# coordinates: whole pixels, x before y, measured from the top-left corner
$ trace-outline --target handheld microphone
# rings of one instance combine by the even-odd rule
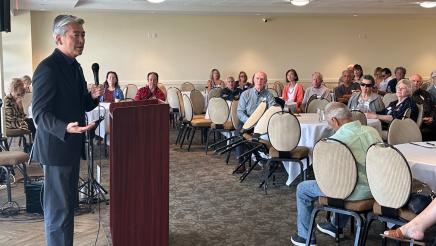
[[[98,87],[99,83],[99,64],[97,63],[93,63],[92,65],[92,69],[94,77],[95,85],[97,85]]]

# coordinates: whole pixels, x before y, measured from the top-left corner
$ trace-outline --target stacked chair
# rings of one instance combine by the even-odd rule
[[[211,133],[215,134],[217,132],[226,132],[230,134],[235,129],[232,121],[229,121],[230,111],[229,107],[227,103],[224,99],[220,98],[212,98],[209,102],[208,108],[209,116],[212,122],[210,129],[207,136],[205,150],[206,155],[209,148],[209,140]],[[238,101],[234,101],[231,103],[237,105]]]
[[[350,149],[340,141],[332,139],[322,139],[314,146],[313,153],[313,168],[317,184],[321,191],[326,195],[323,197],[319,197],[319,206],[315,207],[312,213],[306,245],[309,246],[315,224],[315,218],[320,211],[325,211],[351,216],[355,219],[357,225],[354,243],[355,246],[359,245],[361,236],[361,232],[365,224],[364,215],[373,209],[374,199],[370,199],[354,201],[347,200],[355,188],[357,182],[358,176],[356,161]],[[338,243],[340,231],[336,236],[336,240]]]
[[[174,123],[173,124],[173,127],[176,127],[176,124],[180,115],[179,93],[180,95],[181,93],[179,89],[174,87],[170,87],[167,91],[167,101],[169,105],[170,109],[170,122]]]
[[[391,122],[387,135],[387,142],[392,145],[407,143],[412,142],[421,142],[422,140],[422,135],[420,130],[416,122],[410,119],[406,119],[402,120],[395,119]]]
[[[221,95],[222,88],[218,87],[211,89],[208,94],[208,101],[209,101],[213,98],[219,98]]]
[[[327,105],[329,102],[328,100],[324,98],[319,98],[321,99],[316,98],[316,94],[314,98],[313,97],[313,96],[309,98],[308,102],[306,106],[305,112],[308,113],[317,113],[318,109],[323,110],[324,110]]]
[[[135,84],[127,84],[123,91],[124,97],[127,99],[134,99],[136,95],[138,88]]]
[[[182,83],[180,88],[182,92],[183,91],[187,91],[187,92],[191,91],[195,89],[195,87],[192,83],[188,82],[183,82],[185,83]]]
[[[191,91],[190,96],[191,101],[193,106],[194,114],[195,115],[200,115],[204,113],[205,104],[205,100],[203,95],[199,90],[195,90],[195,89]]]

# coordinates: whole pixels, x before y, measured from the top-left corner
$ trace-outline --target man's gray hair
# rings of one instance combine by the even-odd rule
[[[345,104],[338,102],[332,102],[328,104],[325,109],[325,117],[328,119],[337,118],[335,119],[342,120],[347,119],[351,119],[352,117],[351,111],[349,110]]]
[[[81,18],[71,15],[58,15],[54,20],[53,26],[53,30],[52,34],[54,39],[56,40],[56,37],[59,35],[64,36],[68,29],[67,26],[68,25],[72,23],[76,23],[82,25],[84,24],[84,20]]]

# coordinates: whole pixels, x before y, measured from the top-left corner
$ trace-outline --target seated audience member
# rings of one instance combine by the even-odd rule
[[[347,66],[347,70],[350,70],[353,74],[354,72],[354,65],[356,64],[350,64]],[[342,79],[342,75],[341,75],[338,80],[338,86],[339,86],[343,83]]]
[[[32,81],[30,77],[31,76],[25,75],[22,79],[25,87],[26,93],[28,93],[32,92]]]
[[[353,82],[359,83],[361,82],[363,78],[362,79],[363,75],[363,69],[360,64],[355,64],[353,68]]]
[[[325,115],[329,126],[337,131],[331,138],[338,140],[348,146],[356,159],[358,174],[358,179],[354,191],[347,199],[352,201],[372,198],[366,175],[365,162],[367,149],[373,144],[382,141],[377,131],[373,127],[361,125],[360,121],[352,121],[352,116],[350,111],[344,104],[337,102],[331,102],[325,109]],[[318,185],[316,180],[308,180],[300,183],[297,187],[296,195],[297,211],[297,234],[292,235],[291,242],[295,245],[304,245],[307,237],[311,218],[311,214],[314,208],[314,203],[319,196],[324,196]],[[330,222],[318,224],[317,228],[322,232],[333,237],[336,232],[334,217],[333,215]],[[339,220],[337,224],[339,228],[345,227],[349,216],[338,215]],[[310,245],[316,245],[315,239],[313,236]]]
[[[433,107],[436,107],[436,70],[432,72],[429,80],[429,84],[426,90],[429,92],[432,97],[432,101]]]
[[[387,92],[390,92],[395,93],[396,91],[396,85],[398,82],[399,81],[405,78],[406,73],[406,69],[403,67],[396,67],[394,72],[395,74],[395,78],[389,81],[387,89]]]
[[[354,82],[353,83],[352,78],[353,80],[351,71],[345,69],[342,73],[342,79],[343,83],[339,86],[334,89],[334,94],[336,98],[336,101],[341,102],[345,104],[347,104],[351,96],[354,91],[360,90],[360,88],[359,83]]]
[[[136,95],[134,99],[136,101],[148,99],[158,99],[162,101],[165,101],[165,95],[158,87],[158,74],[155,72],[149,72],[147,76],[147,86],[143,87],[138,90]]]
[[[413,219],[409,222],[405,224],[397,229],[393,230],[385,231],[384,234],[388,236],[400,239],[405,239],[424,240],[424,233],[426,229],[430,227],[436,223],[436,199],[434,199],[424,210]]]
[[[22,79],[18,78],[13,78],[10,87],[10,94],[6,95],[4,99],[5,119],[6,129],[19,129],[30,130],[32,134],[32,138],[34,138],[36,130],[32,119],[26,118],[21,102],[26,92],[25,85]]]
[[[221,92],[221,93],[220,97],[226,100],[227,101],[239,100],[240,94],[242,93],[242,89],[241,89],[238,87],[236,87],[236,82],[232,76],[231,76],[226,79],[226,88],[224,88]]]
[[[304,91],[302,85],[298,83],[298,76],[297,72],[293,69],[291,69],[287,71],[285,76],[287,84],[285,85],[283,90],[282,97],[285,102],[293,102],[297,103],[297,113],[302,111],[300,109],[304,96]]]
[[[307,88],[305,92],[303,100],[301,109],[304,109],[309,99],[312,95],[316,95],[319,98],[324,98],[328,100],[329,101],[331,101],[331,90],[321,83],[323,83],[323,77],[321,73],[320,72],[316,72],[312,74],[312,87]]]
[[[379,85],[378,92],[379,94],[384,95],[387,91],[388,93],[388,85],[391,80],[395,78],[393,76],[392,78],[392,73],[390,69],[388,68],[383,68],[382,71],[382,79],[383,79]]]
[[[115,71],[109,71],[106,76],[106,79],[104,83],[104,93],[103,95],[100,99],[100,101],[109,102],[114,102],[122,100],[124,100],[124,96],[122,91],[118,83],[118,77]]]
[[[382,74],[382,70],[384,70],[380,67],[376,67],[374,71],[375,88],[376,89],[380,88],[380,85],[383,80]]]
[[[254,87],[248,89],[241,94],[237,109],[237,115],[240,121],[241,121],[240,126],[241,127],[255,110],[262,101],[264,101],[267,103],[267,107],[271,107],[275,102],[274,97],[266,88],[267,81],[267,77],[266,73],[262,72],[256,72],[253,77]],[[236,155],[239,156],[244,153],[244,149],[243,145],[239,145],[236,149]],[[245,167],[239,169],[238,172],[245,172]],[[240,129],[236,129],[235,134],[240,135]],[[241,163],[243,159],[239,159],[239,163]]]
[[[237,87],[238,87],[243,91],[244,91],[252,87],[252,84],[248,82],[248,78],[246,73],[243,71],[241,71],[238,76],[239,80],[237,82]]]
[[[414,74],[409,78],[412,83],[412,92],[413,90],[412,99],[416,104],[421,104],[423,107],[423,115],[421,129],[424,142],[425,141],[436,140],[435,134],[436,132],[436,121],[435,123],[436,115],[436,110],[433,106],[432,101],[431,94],[425,90],[424,91],[421,87],[423,83],[422,76],[418,74]]]
[[[220,73],[218,69],[212,69],[210,74],[210,78],[207,83],[207,90],[209,91],[213,89],[214,88],[219,87],[223,88],[225,87],[224,80],[223,82],[220,78]]]
[[[375,85],[374,78],[370,75],[364,75],[362,81],[360,84],[360,88],[361,92],[354,93],[350,99],[348,103],[348,108],[352,109],[356,109],[361,111],[365,113],[368,112],[376,112],[384,110],[384,105],[382,100],[379,94],[373,93],[372,89]]]
[[[396,88],[396,93],[398,100],[392,102],[383,110],[376,113],[366,113],[367,118],[372,119],[378,119],[382,121],[382,125],[384,129],[387,129],[390,122],[394,119],[402,119],[405,115],[406,110],[410,108],[411,109],[410,118],[415,121],[417,120],[418,110],[416,105],[411,98],[412,86],[410,80],[403,79],[398,82]]]

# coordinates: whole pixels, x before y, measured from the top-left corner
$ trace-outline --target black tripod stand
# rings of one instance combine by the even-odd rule
[[[78,188],[79,192],[87,196],[79,202],[87,204],[95,203],[104,202],[108,205],[108,201],[105,194],[109,193],[103,187],[94,177],[94,146],[93,142],[95,135],[95,129],[104,118],[105,117],[101,117],[96,123],[96,127],[87,131],[86,136],[88,145],[87,152],[88,175],[87,180],[82,183]]]

